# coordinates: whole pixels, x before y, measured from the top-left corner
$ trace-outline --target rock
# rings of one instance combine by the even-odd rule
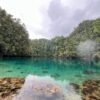
[[[47,95],[52,95],[61,91],[60,87],[56,85],[52,84],[48,84],[42,87],[41,85],[39,85],[34,87],[33,90],[35,93],[43,93]]]
[[[0,81],[0,100],[12,100],[11,98],[16,95],[18,91],[22,86],[24,83],[24,78],[1,78]],[[100,100],[100,80],[90,80],[83,82],[83,84],[81,86],[77,84],[71,83],[71,84],[75,89],[77,92],[81,92],[83,100]],[[59,86],[53,84],[51,85],[52,84],[47,84],[44,89],[44,87],[42,88],[39,84],[38,86],[33,88],[34,91],[32,92],[36,91],[38,94],[38,92],[45,93],[48,95],[53,95],[57,93],[61,92],[61,90]]]
[[[83,99],[84,100],[100,100],[100,80],[87,80],[89,81],[85,81],[82,86],[81,88]]]
[[[58,86],[54,85],[50,86],[47,86],[46,89],[47,92],[53,95],[54,94],[60,92],[60,88]]]
[[[89,70],[86,70],[82,73],[90,75],[88,74],[94,74],[94,72]]]
[[[1,78],[0,81],[0,98],[3,98],[1,99],[0,100],[8,100],[4,98],[8,98],[10,96],[11,97],[13,95],[17,94],[17,91],[20,89],[24,82],[24,79],[22,78]],[[7,99],[10,100],[12,99]]]
[[[61,76],[57,73],[54,74],[50,76],[56,78],[60,77]]]
[[[97,62],[100,61],[100,52],[97,52],[97,53],[93,55],[93,60]]]
[[[75,91],[79,93],[80,89],[80,85],[74,83],[70,83],[70,85],[72,85],[75,90]]]

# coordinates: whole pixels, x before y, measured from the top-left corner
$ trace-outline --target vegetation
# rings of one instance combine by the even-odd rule
[[[61,36],[62,37],[56,37],[52,39],[50,40],[52,41],[47,40],[45,40],[49,42],[46,42],[46,46],[44,41],[44,44],[41,39],[39,40],[33,40],[31,43],[32,47],[33,46],[32,51],[34,51],[33,55],[32,53],[33,57],[35,54],[35,51],[37,47],[39,51],[38,54],[40,56],[45,56],[46,54],[50,54],[46,56],[60,57],[64,57],[71,58],[79,56],[77,54],[77,47],[81,41],[82,42],[88,40],[92,40],[96,42],[97,44],[97,49],[96,54],[100,54],[100,17],[99,19],[93,20],[88,20],[84,21],[81,23],[79,25],[71,34],[69,37],[65,37]],[[36,46],[34,46],[35,43]],[[44,48],[46,47],[47,49]],[[38,45],[37,43],[38,41]],[[42,50],[41,48],[42,46]],[[43,52],[44,51],[46,52]]]
[[[89,39],[90,40],[94,40],[97,44],[97,48],[96,55],[100,55],[100,18],[99,18],[95,20],[88,20],[84,21],[81,23],[79,25],[70,35],[69,37],[65,37],[61,36],[60,37],[56,37],[50,40],[45,39],[41,39],[29,40],[28,35],[28,33],[26,29],[24,24],[21,24],[19,19],[14,19],[11,15],[7,14],[5,10],[2,10],[0,7],[0,56],[26,56],[43,57],[61,57],[70,58],[74,58],[78,56],[77,53],[77,47],[79,44],[81,42]]]
[[[21,24],[19,19],[14,19],[9,13],[8,15],[4,9],[3,11],[0,7],[0,56],[23,56],[28,55],[28,51],[29,43],[28,34],[25,28],[24,24]]]
[[[51,42],[52,41],[45,39],[41,39],[37,40],[31,40],[30,43],[30,48],[31,56],[40,57],[45,57],[52,56],[52,50],[50,49],[52,49],[51,45],[52,47]]]

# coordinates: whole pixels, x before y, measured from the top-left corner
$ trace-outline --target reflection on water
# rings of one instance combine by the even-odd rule
[[[57,81],[52,78],[48,76],[42,77],[29,75],[29,76],[26,77],[25,83],[17,96],[14,97],[13,100],[34,100],[32,99],[37,100],[81,100],[81,99],[80,95],[75,92],[74,88],[70,85],[69,84],[68,82],[64,81]]]
[[[90,65],[86,62],[79,60],[63,60],[55,59],[49,58],[51,59],[43,58],[32,58],[34,59],[28,58],[5,58],[0,60],[0,77],[25,77],[30,74],[41,76],[50,76],[58,80],[67,80],[73,83],[81,83],[85,80],[90,79],[100,79],[100,63],[95,63]]]

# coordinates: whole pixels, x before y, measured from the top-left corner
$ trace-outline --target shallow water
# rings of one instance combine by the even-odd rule
[[[44,58],[45,59],[41,58],[32,58],[34,59],[30,58],[7,58],[3,59],[0,59],[0,77],[25,77],[30,74],[34,75],[43,76],[50,76],[56,79],[57,80],[66,80],[70,82],[77,83],[81,83],[85,80],[90,79],[100,79],[100,64],[99,62],[94,64],[91,64],[91,65],[84,61],[76,60],[66,60],[50,59],[52,58],[48,59]]]
[[[44,77],[28,75],[25,80],[25,82],[21,89],[17,95],[17,96],[14,97],[13,100],[34,100],[32,99],[37,100],[82,100],[80,95],[79,94],[75,92],[74,88],[66,81],[57,81],[54,79],[48,76],[44,76]]]

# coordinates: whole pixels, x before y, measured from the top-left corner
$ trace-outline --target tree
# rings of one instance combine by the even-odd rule
[[[27,49],[29,49],[29,45],[28,32],[27,32],[25,27],[24,25],[20,23],[19,19],[14,19],[9,13],[8,15],[4,9],[3,11],[0,7],[0,50],[2,54],[2,56],[24,56],[28,55],[29,50]]]

